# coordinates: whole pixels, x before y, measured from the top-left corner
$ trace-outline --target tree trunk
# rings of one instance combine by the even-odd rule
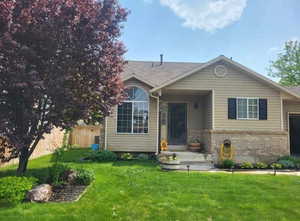
[[[30,155],[27,149],[28,148],[24,148],[20,153],[19,159],[19,163],[17,171],[17,175],[20,176],[25,174],[27,167],[28,162]]]

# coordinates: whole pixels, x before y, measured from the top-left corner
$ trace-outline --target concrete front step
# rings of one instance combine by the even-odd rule
[[[169,145],[168,148],[170,151],[187,151],[187,146],[185,145]]]
[[[168,151],[164,151],[160,153],[159,157],[159,161],[162,169],[169,170],[188,170],[188,166],[190,170],[206,171],[214,168],[213,162],[211,154],[207,154],[191,152],[185,151],[186,152]],[[176,155],[176,159],[174,160],[171,158],[175,155],[174,154]]]
[[[164,156],[173,156],[175,153],[176,157],[176,161],[183,162],[212,162],[212,156],[211,154],[207,154],[191,152],[185,151],[186,152],[170,151],[164,151],[160,153],[159,157]]]

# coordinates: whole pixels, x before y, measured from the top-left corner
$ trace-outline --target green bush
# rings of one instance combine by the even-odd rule
[[[138,154],[137,157],[138,160],[143,160],[141,161],[145,160],[149,160],[149,155],[148,154],[140,153],[142,154]]]
[[[264,169],[268,168],[268,165],[262,162],[256,162],[258,163],[254,164],[254,168],[260,169]]]
[[[282,165],[278,163],[273,163],[269,166],[273,169],[281,169],[282,167]]]
[[[66,172],[71,170],[72,168],[65,164],[57,163],[50,167],[49,172],[49,178],[48,182],[55,186],[60,186],[65,184],[66,182],[64,178],[64,174],[66,174]]]
[[[250,162],[243,162],[240,167],[243,169],[250,169],[254,168],[253,164]]]
[[[119,157],[123,160],[132,160],[133,159],[133,155],[130,153],[125,153],[121,154],[121,157]]]
[[[95,175],[93,171],[91,170],[83,169],[83,168],[81,169],[77,169],[75,170],[77,174],[75,180],[75,184],[80,185],[88,185],[95,179]]]
[[[226,159],[222,161],[221,166],[222,168],[229,169],[234,168],[235,164],[234,161],[227,159]]]
[[[288,156],[285,156],[278,158],[277,162],[278,161],[285,160],[294,162],[294,163],[298,160],[300,160],[295,157],[291,156],[286,155]]]
[[[107,150],[104,150],[100,151],[93,151],[88,158],[93,161],[102,162],[116,161],[117,159],[117,155],[113,152]]]
[[[2,178],[0,180],[0,202],[8,203],[12,203],[14,204],[23,201],[25,198],[26,192],[32,189],[33,186],[37,184],[37,179],[33,177],[18,177],[10,176],[12,177],[8,177]]]
[[[282,165],[282,168],[287,169],[294,169],[296,166],[294,162],[295,161],[289,160],[285,160],[281,159],[283,160],[278,160],[277,163]]]

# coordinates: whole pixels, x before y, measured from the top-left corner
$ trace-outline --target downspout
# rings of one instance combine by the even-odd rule
[[[156,112],[157,116],[156,115],[157,119],[157,129],[156,132],[157,130],[157,135],[156,150],[156,155],[159,154],[159,108],[160,98],[159,96],[155,96],[151,93],[150,92],[150,96],[156,99],[157,101],[157,114]]]

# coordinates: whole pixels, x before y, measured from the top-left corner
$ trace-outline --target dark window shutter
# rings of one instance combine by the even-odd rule
[[[236,98],[228,98],[228,119],[237,119],[237,110],[236,112],[237,107],[237,103]]]
[[[268,118],[268,104],[267,99],[259,99],[259,120],[267,120]]]

